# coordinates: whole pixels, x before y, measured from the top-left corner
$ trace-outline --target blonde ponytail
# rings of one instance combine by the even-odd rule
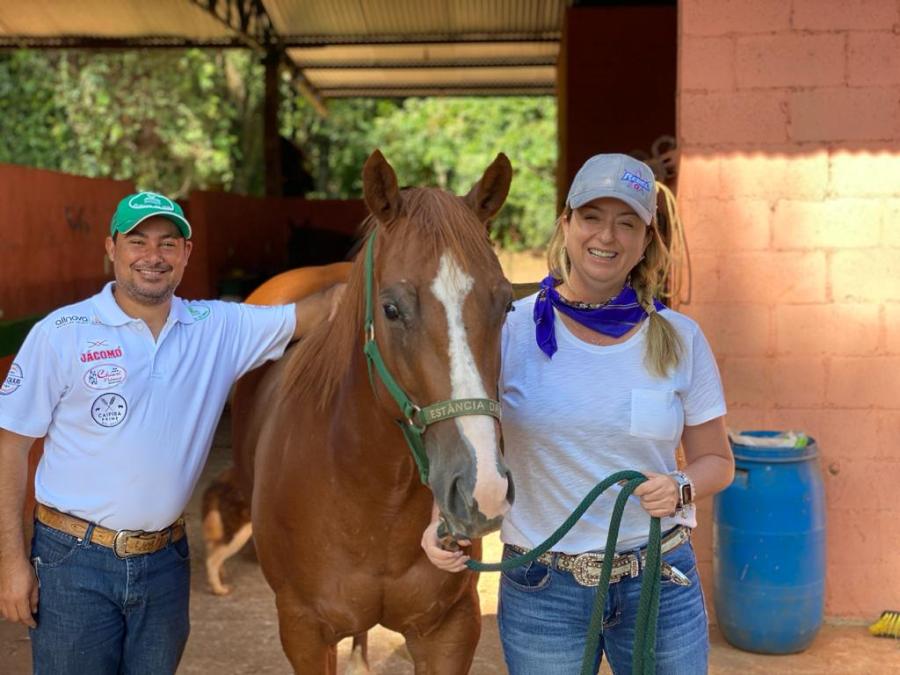
[[[654,294],[648,290],[648,286],[644,283],[633,280],[633,285],[637,293],[639,302],[648,314],[648,322],[644,360],[645,365],[650,373],[658,377],[666,377],[673,368],[679,363],[683,347],[680,337],[670,322],[659,314],[654,305]]]

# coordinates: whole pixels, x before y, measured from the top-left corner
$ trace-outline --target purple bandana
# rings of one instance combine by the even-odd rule
[[[588,309],[577,308],[563,301],[555,288],[556,281],[553,276],[547,276],[540,284],[541,289],[535,302],[533,316],[536,327],[536,340],[539,347],[551,358],[557,350],[554,326],[554,307],[561,312],[583,325],[610,337],[621,337],[641,321],[647,314],[646,310],[639,304],[635,290],[627,283],[617,296],[601,307]],[[654,298],[654,307],[659,311],[666,307]]]

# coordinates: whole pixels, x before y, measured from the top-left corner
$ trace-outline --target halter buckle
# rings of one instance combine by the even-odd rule
[[[407,425],[422,434],[427,430],[427,426],[418,422],[416,419],[422,411],[421,407],[411,403],[410,406],[410,412],[406,417],[405,421]]]

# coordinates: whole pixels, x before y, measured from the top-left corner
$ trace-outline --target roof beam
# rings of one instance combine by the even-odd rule
[[[276,35],[272,22],[261,0],[188,0],[194,5],[204,10],[234,32],[238,37],[246,42],[248,46],[264,52],[272,45]]]
[[[322,117],[327,116],[327,111],[320,93],[286,54],[284,43],[278,35],[270,18],[261,0],[188,0],[193,4],[208,12],[231,30],[250,47],[264,54],[272,52],[277,54],[281,62],[290,72],[292,83]]]
[[[245,40],[235,37],[196,40],[173,36],[146,36],[122,38],[113,38],[93,36],[39,36],[0,36],[0,50],[6,50],[23,48],[42,49],[79,49],[102,50],[155,49],[216,48],[248,48]]]
[[[424,61],[376,59],[372,60],[353,60],[347,59],[304,63],[302,58],[297,59],[300,63],[300,67],[312,70],[357,69],[413,69],[452,68],[467,69],[474,68],[497,67],[503,68],[510,67],[551,66],[557,65],[557,60],[555,56],[536,56],[534,57],[488,57],[473,59],[452,58]]]
[[[397,45],[445,43],[450,44],[478,42],[497,43],[542,42],[559,42],[562,34],[558,31],[549,32],[529,33],[525,32],[471,33],[435,33],[332,35],[312,35],[300,34],[279,36],[280,41],[286,48],[297,47],[316,47],[340,45]]]
[[[546,95],[551,96],[555,94],[555,85],[551,83],[529,83],[523,84],[475,86],[463,84],[451,86],[418,85],[414,86],[394,86],[390,85],[376,86],[358,85],[321,88],[322,93],[329,98],[362,97],[375,98],[398,98],[428,96],[515,96],[528,95],[533,96]]]

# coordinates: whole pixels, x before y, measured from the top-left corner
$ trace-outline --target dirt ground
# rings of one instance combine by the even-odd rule
[[[221,425],[209,462],[187,512],[192,553],[191,636],[179,670],[180,675],[216,675],[285,674],[292,672],[280,648],[274,598],[248,548],[226,565],[227,582],[234,586],[233,594],[225,597],[214,596],[209,592],[203,568],[203,546],[199,528],[200,495],[211,478],[229,461],[230,441],[226,416]],[[863,626],[826,624],[809,650],[801,654],[786,656],[767,656],[747,653],[730,647],[713,627],[710,673],[819,675],[825,673],[840,675],[900,675],[900,640],[870,637]],[[482,636],[471,671],[471,675],[492,675],[505,673],[496,627],[497,574],[482,574],[479,586],[484,617]],[[370,663],[373,675],[406,675],[414,672],[400,635],[379,627],[369,634]],[[0,621],[0,674],[21,675],[31,672],[30,646],[25,628]],[[485,541],[485,560],[500,560],[500,544],[494,535]],[[343,671],[350,645],[345,641],[339,647],[339,673]],[[601,673],[610,673],[604,663]]]

